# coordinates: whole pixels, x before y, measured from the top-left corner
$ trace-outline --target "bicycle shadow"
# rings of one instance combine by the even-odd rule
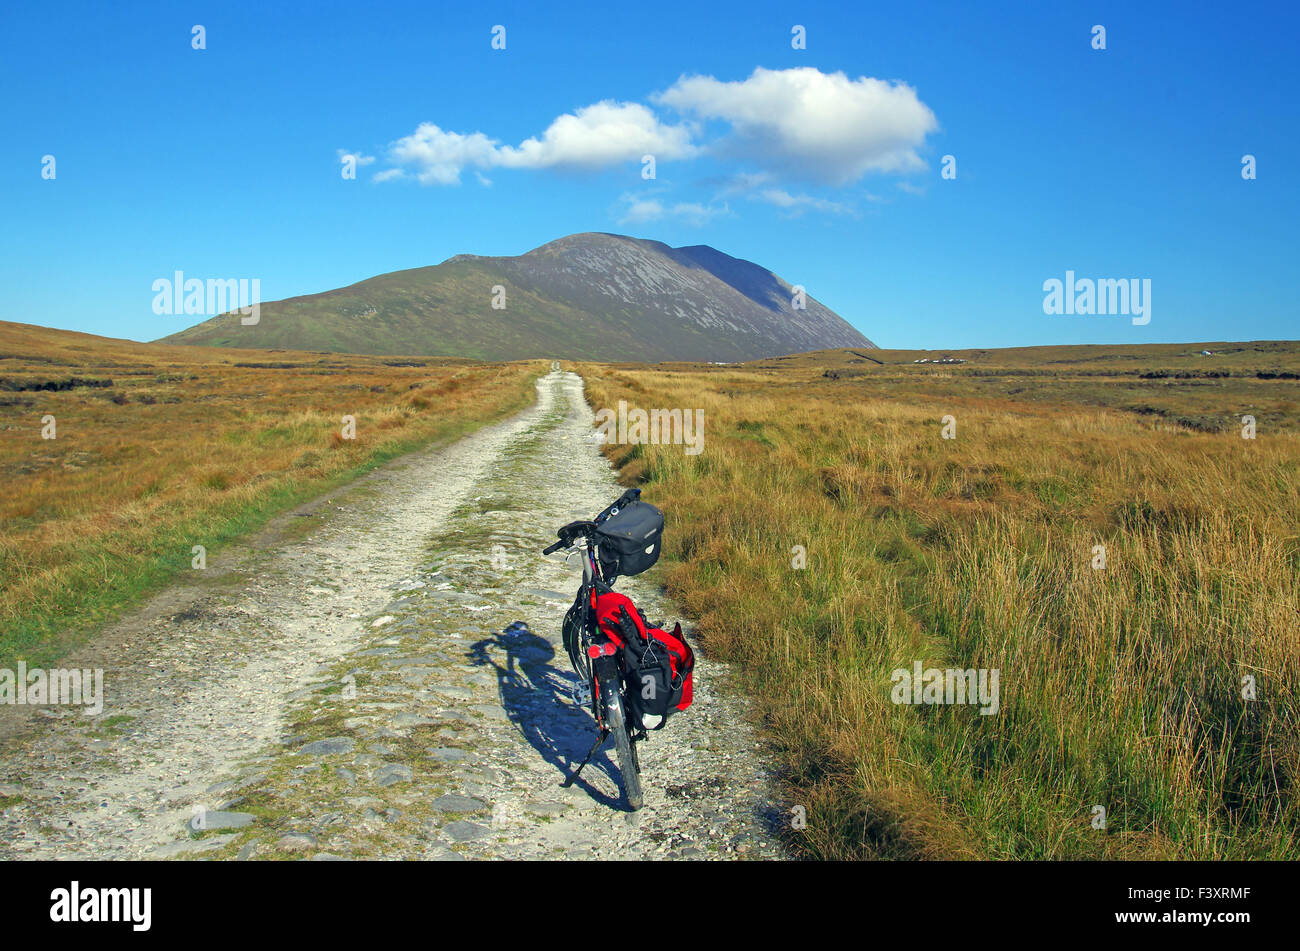
[[[475,642],[466,653],[474,666],[491,666],[496,672],[500,702],[507,716],[533,748],[566,779],[589,750],[597,735],[591,712],[574,704],[572,693],[578,681],[571,671],[558,669],[550,663],[557,653],[550,641],[533,633],[524,621],[514,621],[501,632]],[[619,771],[603,746],[592,758],[574,785],[580,787],[594,800],[609,807],[626,811]],[[603,773],[620,792],[612,797],[587,781],[586,777],[593,770]],[[494,648],[505,655],[505,662],[500,664],[490,651]]]

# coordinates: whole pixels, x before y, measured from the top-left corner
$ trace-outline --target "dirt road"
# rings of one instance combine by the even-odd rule
[[[558,785],[594,738],[590,716],[569,700],[573,679],[558,640],[559,621],[576,587],[576,571],[538,553],[558,524],[597,512],[621,492],[592,435],[592,416],[577,375],[555,372],[540,379],[534,407],[451,445],[410,455],[280,519],[248,544],[221,551],[193,581],[177,585],[114,626],[64,665],[104,667],[105,709],[95,718],[69,708],[27,709],[27,724],[8,719],[0,746],[0,858],[401,858],[454,860],[481,857],[779,857],[773,829],[780,809],[725,667],[701,654],[694,706],[641,748],[647,806],[630,814],[621,800],[612,749],[606,749],[569,790]],[[654,572],[618,583],[656,621],[679,616],[658,594]]]

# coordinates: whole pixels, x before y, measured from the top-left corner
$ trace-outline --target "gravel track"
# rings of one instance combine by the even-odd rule
[[[625,809],[611,742],[568,790],[558,785],[595,738],[591,717],[569,699],[574,680],[559,642],[559,622],[577,587],[578,571],[539,553],[559,524],[598,512],[622,491],[595,441],[580,377],[556,371],[539,379],[533,407],[450,445],[412,454],[281,518],[248,544],[220,552],[200,581],[180,583],[112,627],[63,666],[103,666],[106,700],[97,718],[66,708],[31,708],[0,726],[0,858],[489,858],[783,857],[773,830],[780,817],[770,778],[725,667],[698,650],[695,705],[640,748],[647,805],[635,814]],[[618,583],[656,621],[680,617],[657,589],[654,572]]]

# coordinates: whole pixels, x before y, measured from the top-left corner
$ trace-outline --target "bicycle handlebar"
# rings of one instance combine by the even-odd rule
[[[628,503],[639,500],[641,489],[633,488],[625,491],[622,496],[591,520],[580,520],[569,523],[557,530],[558,541],[542,550],[542,555],[549,555],[563,548],[571,547],[574,538],[590,533],[595,527],[611,516]]]
[[[571,547],[574,539],[580,536],[588,534],[594,529],[596,522],[587,520],[579,520],[566,524],[557,530],[558,541],[542,551],[545,556],[563,548]]]
[[[641,492],[640,488],[633,488],[625,491],[617,500],[595,517],[594,521],[597,525],[615,513],[624,506],[629,503],[638,500]]]

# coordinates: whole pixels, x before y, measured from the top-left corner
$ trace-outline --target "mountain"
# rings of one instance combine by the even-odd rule
[[[162,339],[167,343],[380,354],[439,355],[495,360],[547,357],[609,361],[737,361],[811,350],[875,346],[840,317],[809,296],[804,310],[792,308],[793,287],[766,269],[705,246],[674,248],[658,242],[600,232],[567,236],[515,257],[456,255],[439,265],[387,273],[337,290],[261,304],[259,324],[243,326],[237,313],[219,316]],[[492,308],[494,286],[505,287],[505,309]]]

